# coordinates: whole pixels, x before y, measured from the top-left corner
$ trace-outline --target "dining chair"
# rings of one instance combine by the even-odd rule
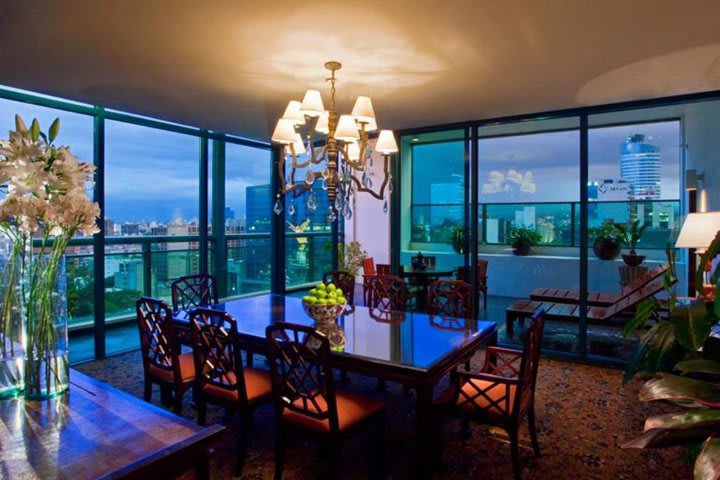
[[[437,257],[435,256],[423,256],[422,258],[424,263],[427,268],[431,269],[435,269],[436,267]],[[418,261],[419,257],[420,256],[412,256],[411,259],[411,263],[414,264]]]
[[[189,315],[190,310],[199,307],[204,307],[219,303],[215,277],[207,274],[197,274],[180,277],[171,284],[171,288],[173,311],[177,313],[182,311]]]
[[[272,387],[277,418],[275,479],[281,479],[284,464],[286,435],[290,431],[309,433],[322,439],[327,449],[326,457],[330,459],[328,478],[337,478],[342,444],[344,438],[366,424],[374,424],[377,437],[373,443],[381,466],[384,452],[383,440],[385,419],[385,409],[382,401],[359,394],[336,390],[332,370],[329,341],[326,336],[310,327],[288,323],[279,323],[266,327],[266,337],[268,342]]]
[[[471,317],[471,285],[462,280],[436,280],[429,285],[428,292],[428,298],[427,302],[428,308],[430,314],[450,317],[462,318],[466,319]]]
[[[240,350],[237,346],[238,333],[237,322],[226,312],[200,307],[190,312],[190,322],[193,339],[193,352],[196,375],[198,424],[205,425],[207,404],[214,404],[239,413],[240,421],[237,442],[236,477],[241,474],[247,450],[248,431],[251,425],[251,416],[254,409],[271,401],[272,386],[269,374],[265,371],[248,367],[243,367]]]
[[[531,319],[526,334],[523,351],[491,346],[487,348],[485,362],[480,372],[476,373],[454,371],[451,376],[449,389],[438,397],[436,404],[440,413],[451,413],[463,420],[463,431],[468,431],[469,422],[473,422],[500,427],[508,432],[510,440],[512,465],[515,479],[521,479],[521,472],[519,460],[519,427],[526,416],[527,418],[533,450],[536,456],[540,457],[540,450],[536,432],[534,400],[544,323],[544,310],[537,310]]]
[[[355,277],[352,273],[345,271],[332,270],[327,272],[323,276],[323,283],[327,284],[332,283],[342,291],[347,300],[347,304],[351,306],[354,304]]]
[[[390,264],[377,264],[377,274],[386,275],[391,275],[392,273],[392,269]]]
[[[477,292],[483,294],[483,306],[484,310],[487,310],[487,275],[488,261],[483,259],[478,259],[476,266],[477,272]],[[457,279],[462,280],[471,284],[471,268],[466,266],[458,267]]]
[[[400,311],[405,310],[406,302],[406,287],[402,278],[394,275],[384,274],[379,274],[371,279],[370,290],[371,304],[368,308],[376,308],[382,310],[395,310]]]
[[[144,375],[144,400],[150,403],[152,396],[152,387],[154,383],[159,385],[161,390],[161,400],[163,404],[169,404],[171,391],[174,412],[179,416],[182,411],[183,394],[195,384],[195,371],[192,352],[182,354],[175,335],[172,312],[169,306],[161,300],[148,297],[141,297],[136,303],[136,310]]]
[[[371,278],[377,274],[373,257],[368,257],[363,259],[362,265],[363,269],[363,301],[365,306],[369,305],[370,303],[369,295],[370,291],[370,284]]]

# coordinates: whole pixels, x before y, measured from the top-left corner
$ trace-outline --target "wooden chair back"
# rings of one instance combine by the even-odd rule
[[[371,308],[376,308],[382,310],[404,310],[406,303],[406,289],[405,284],[402,278],[397,276],[386,274],[379,274],[372,278],[370,285],[371,295]]]
[[[476,269],[477,273],[477,280],[478,290],[483,290],[484,292],[487,288],[487,275],[488,261],[483,259],[478,259]],[[471,281],[471,268],[467,266],[459,266],[457,274],[457,279],[470,283]]]
[[[199,307],[204,307],[219,303],[215,277],[207,274],[198,274],[180,277],[171,284],[173,312],[185,311],[188,315],[192,309]]]
[[[363,270],[363,274],[366,276],[371,276],[376,274],[374,259],[373,257],[368,257],[363,259],[362,264]]]
[[[348,302],[348,305],[354,305],[355,277],[352,273],[345,271],[340,271],[334,270],[326,272],[323,276],[323,283],[327,284],[332,283],[341,290]]]
[[[428,305],[429,313],[440,316],[462,318],[470,318],[471,314],[471,307],[472,289],[471,285],[463,281],[457,280],[438,280],[431,283],[428,290]]]
[[[390,275],[392,274],[391,265],[389,264],[378,264],[376,265],[377,269],[376,274],[381,275]]]
[[[247,405],[247,394],[240,348],[237,347],[238,328],[236,320],[225,312],[201,307],[190,311],[190,320],[193,342],[193,351],[198,388],[205,392],[210,386],[216,392],[238,393],[238,398],[241,404]]]
[[[140,339],[141,352],[145,374],[148,375],[152,367],[172,373],[173,377],[179,381],[181,378],[179,360],[180,348],[175,335],[172,312],[169,306],[161,300],[148,297],[141,297],[136,303],[136,310]]]
[[[538,310],[531,317],[524,341],[524,346],[522,358],[518,375],[518,381],[513,412],[517,419],[522,419],[525,415],[534,400],[535,389],[541,351],[541,344],[543,335],[545,314],[544,310]]]
[[[269,350],[270,369],[276,408],[279,418],[285,409],[315,419],[329,421],[330,433],[337,433],[339,429],[334,380],[330,363],[330,347],[328,338],[311,327],[287,323],[280,323],[266,327],[266,334]]]

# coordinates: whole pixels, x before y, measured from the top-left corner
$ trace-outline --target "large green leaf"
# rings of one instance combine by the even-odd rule
[[[685,403],[690,402],[709,407],[720,408],[720,384],[711,382],[697,380],[680,376],[660,373],[657,378],[648,381],[640,388],[639,399],[646,402],[659,400],[674,401],[679,401]]]
[[[649,417],[645,423],[644,430],[648,431],[652,429],[692,429],[711,426],[720,426],[720,410],[703,408],[686,411],[677,412]]]
[[[636,448],[640,449],[657,448],[662,448],[674,446],[685,445],[689,443],[701,441],[707,438],[713,431],[717,430],[717,425],[713,427],[704,427],[696,429],[689,428],[685,429],[670,429],[658,428],[645,431],[639,436],[621,445],[622,449]]]
[[[714,480],[720,478],[720,438],[708,438],[704,443],[702,449],[695,462],[694,475],[694,480]]]
[[[651,297],[646,299],[639,304],[634,316],[632,320],[625,324],[622,331],[623,336],[626,337],[632,333],[636,329],[645,325],[656,309],[657,303],[655,299]]]
[[[684,354],[682,350],[677,344],[675,340],[674,325],[669,322],[660,322],[651,327],[642,337],[629,363],[625,373],[623,381],[626,382],[633,378],[637,372],[641,372],[654,373],[662,371],[671,371],[672,367]]]
[[[714,361],[709,359],[701,358],[685,360],[675,365],[674,369],[684,373],[699,373],[720,375],[720,363]]]
[[[680,307],[676,308],[671,315],[670,322],[675,325],[675,335],[679,344],[689,351],[695,351],[702,346],[705,340],[709,335],[711,327],[711,323],[708,318],[707,310],[703,302],[698,302],[686,307]]]

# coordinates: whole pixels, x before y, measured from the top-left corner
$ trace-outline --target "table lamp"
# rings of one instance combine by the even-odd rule
[[[720,229],[720,212],[706,212],[702,213],[692,213],[688,214],[683,224],[679,235],[675,245],[676,248],[689,248],[696,249],[696,254],[701,255],[712,242]]]

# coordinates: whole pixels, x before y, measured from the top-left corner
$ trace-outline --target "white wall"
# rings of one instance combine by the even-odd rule
[[[390,208],[393,195],[389,193],[386,188],[385,197],[390,199],[387,214],[383,210],[384,200],[379,200],[366,193],[356,193],[357,206],[350,221],[345,220],[345,242],[358,241],[369,256],[374,258],[375,263],[390,263]],[[374,190],[378,191],[383,178],[384,158],[380,155],[373,151],[373,165],[370,170]],[[359,274],[356,281],[362,283],[362,278]],[[373,139],[370,145],[376,144]]]

